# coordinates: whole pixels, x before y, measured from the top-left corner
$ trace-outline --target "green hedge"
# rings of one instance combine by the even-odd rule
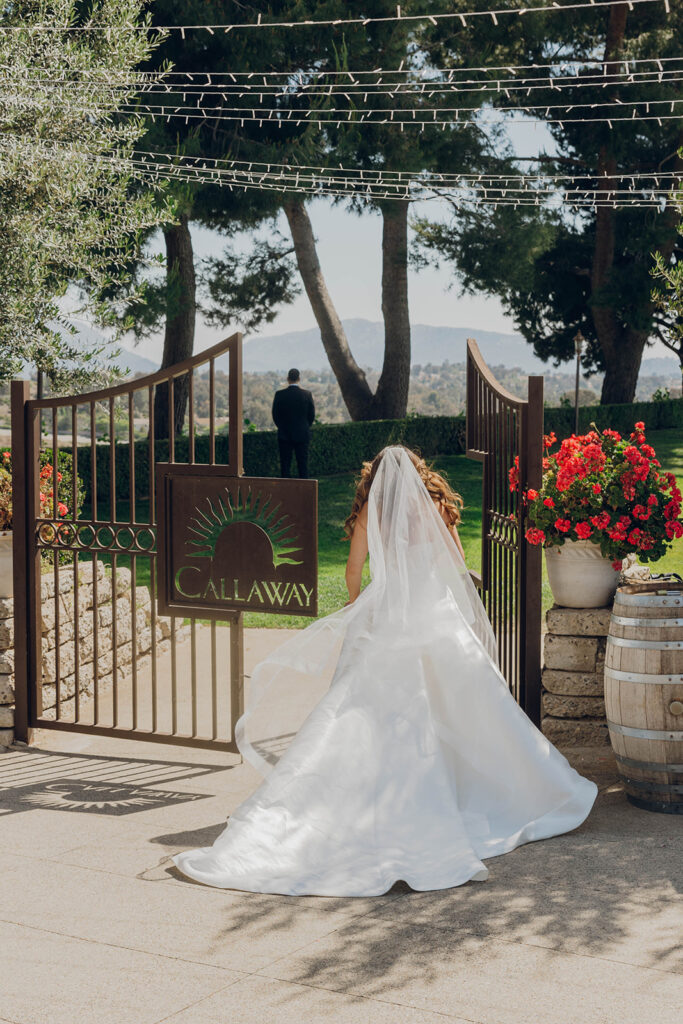
[[[429,457],[444,454],[459,454],[465,451],[465,420],[463,416],[411,416],[404,420],[385,420],[313,426],[309,462],[311,475],[318,477],[358,471],[363,461],[371,459],[386,444],[403,443]],[[683,399],[620,405],[584,407],[580,409],[580,430],[587,430],[593,421],[599,428],[610,427],[626,435],[631,431],[635,422],[642,420],[647,430],[683,427]],[[245,432],[244,449],[245,474],[252,476],[276,476],[280,474],[276,431]],[[110,472],[110,446],[101,443],[97,448],[97,491],[99,516],[106,518],[108,513]],[[146,440],[134,444],[136,497],[144,501],[149,492],[149,447]],[[560,439],[574,432],[574,411],[566,408],[546,408],[544,414],[545,432],[554,431]],[[128,499],[130,491],[129,446],[123,443],[115,445],[116,490],[118,499]],[[89,449],[78,456],[78,472],[83,481],[89,504],[91,495],[91,462]],[[209,437],[201,436],[195,440],[195,461],[205,463],[209,462]],[[228,440],[225,434],[216,437],[216,460],[222,464],[228,461]],[[175,461],[188,462],[189,446],[187,437],[176,438]],[[156,462],[168,460],[168,442],[159,440],[155,446]]]
[[[632,431],[635,422],[644,421],[646,431],[660,429],[683,428],[683,399],[672,399],[659,402],[639,402],[628,404],[586,406],[579,409],[579,430],[585,433],[593,422],[600,430],[608,427],[626,435]],[[569,436],[574,430],[574,410],[565,408],[546,408],[544,414],[545,432],[554,431],[559,439]]]
[[[312,430],[309,463],[311,475],[318,477],[359,470],[363,461],[370,459],[384,446],[393,443],[403,443],[429,457],[441,454],[456,454],[464,451],[465,437],[465,417],[411,417],[404,420],[373,421],[328,425],[315,425]],[[244,466],[246,474],[252,476],[279,476],[279,459],[276,431],[244,433]],[[111,472],[109,444],[98,444],[96,449],[97,469],[97,505],[100,518],[108,517]],[[149,494],[149,445],[146,440],[134,443],[135,498],[144,502]],[[114,457],[117,501],[130,497],[130,461],[128,444],[116,443]],[[85,486],[88,504],[92,494],[90,449],[79,454],[78,471]],[[195,439],[195,462],[209,463],[209,437],[202,436]],[[175,443],[175,462],[189,462],[189,445],[187,437],[179,437]],[[228,436],[216,436],[216,462],[228,462]],[[156,441],[155,458],[158,463],[168,461],[168,441]]]

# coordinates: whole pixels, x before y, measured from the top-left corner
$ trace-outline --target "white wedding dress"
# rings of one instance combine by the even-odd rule
[[[354,603],[297,633],[257,667],[250,684],[246,712],[238,724],[237,741],[243,756],[267,777],[233,815],[213,846],[177,854],[173,860],[186,876],[215,887],[291,895],[366,896],[384,893],[399,879],[417,890],[441,889],[488,877],[484,860],[506,853],[520,845],[573,830],[588,816],[598,789],[580,776],[534,726],[513,699],[497,667],[494,637],[483,607],[456,546],[405,450],[391,447],[383,457],[368,498],[368,538],[372,581]]]

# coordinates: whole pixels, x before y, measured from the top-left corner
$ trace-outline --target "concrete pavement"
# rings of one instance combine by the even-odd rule
[[[377,1024],[437,1024],[444,1021],[501,1024],[679,1024],[683,1000],[683,821],[638,810],[626,804],[609,749],[568,751],[574,765],[599,783],[600,795],[591,818],[575,833],[527,846],[489,862],[490,880],[436,893],[414,893],[400,884],[386,896],[368,899],[289,898],[213,890],[183,879],[169,862],[179,849],[213,842],[228,815],[257,784],[257,773],[224,754],[42,731],[31,749],[13,748],[0,757],[0,1021],[25,1024],[258,1024],[290,1021]],[[254,661],[261,644],[250,644],[246,659]]]

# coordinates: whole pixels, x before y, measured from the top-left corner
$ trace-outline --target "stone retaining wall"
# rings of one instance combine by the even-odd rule
[[[42,687],[43,715],[53,717],[56,705],[56,667],[59,658],[61,713],[66,719],[72,715],[75,689],[75,601],[73,568],[65,567],[60,570],[59,586],[56,600],[53,574],[43,575],[41,582],[42,639]],[[99,561],[93,586],[93,565],[85,562],[79,565],[78,605],[79,665],[79,693],[92,695],[94,676],[95,623],[97,620],[98,683],[101,692],[112,684],[114,648],[112,623],[113,601],[111,572]],[[13,741],[15,686],[14,669],[14,603],[12,599],[0,599],[0,745],[9,746]],[[116,567],[116,649],[118,678],[124,678],[129,672],[133,657],[133,599],[130,570],[124,567]],[[149,589],[138,585],[135,591],[136,659],[140,667],[150,655],[152,643],[151,603]],[[163,653],[170,645],[170,619],[157,616],[155,637],[158,653]],[[60,646],[57,651],[55,622],[58,609]],[[179,640],[186,630],[181,626],[175,630]]]
[[[592,609],[574,609],[555,606],[546,613],[547,632],[544,637],[544,667],[542,671],[542,731],[553,743],[563,746],[575,745],[590,746],[609,743],[604,700],[604,671],[605,649],[611,611],[611,607]]]

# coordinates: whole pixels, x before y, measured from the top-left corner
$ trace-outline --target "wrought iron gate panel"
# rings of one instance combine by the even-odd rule
[[[482,597],[498,642],[500,669],[517,701],[536,724],[540,723],[540,656],[542,571],[541,550],[528,544],[524,538],[524,510],[521,491],[527,487],[539,488],[542,480],[543,422],[543,376],[528,377],[528,399],[517,398],[502,387],[489,370],[474,340],[467,340],[466,454],[482,463]],[[511,489],[508,473],[517,456],[519,463],[519,483]]]
[[[28,742],[32,728],[65,730],[235,751],[234,726],[243,708],[242,613],[226,614],[227,631],[194,618],[159,620],[156,608],[157,573],[155,467],[157,461],[222,464],[229,475],[242,476],[242,337],[238,333],[210,349],[172,367],[101,391],[69,397],[30,399],[28,381],[12,383],[12,435],[16,681],[16,736]],[[228,438],[217,433],[215,360],[228,353]],[[154,419],[155,394],[162,388],[168,390],[168,438],[155,438]],[[42,509],[40,496],[41,448],[51,448],[52,494]],[[209,390],[207,434],[200,435],[196,405],[197,379]],[[186,434],[175,429],[175,388],[187,386]],[[68,494],[60,484],[60,452],[70,453],[74,468]],[[149,426],[146,439],[135,441],[136,404],[146,406]],[[79,516],[78,474],[89,479],[89,515]],[[54,649],[44,650],[43,621],[54,624]],[[200,677],[197,670],[201,643],[205,648],[211,671]],[[168,673],[160,671],[157,644],[168,647]],[[148,665],[142,681],[138,655],[148,648]],[[108,431],[108,444],[98,443],[97,425],[104,423]],[[197,376],[201,367],[208,367],[208,378]],[[189,634],[189,644],[179,645],[181,635]],[[85,650],[92,659],[82,665]]]

